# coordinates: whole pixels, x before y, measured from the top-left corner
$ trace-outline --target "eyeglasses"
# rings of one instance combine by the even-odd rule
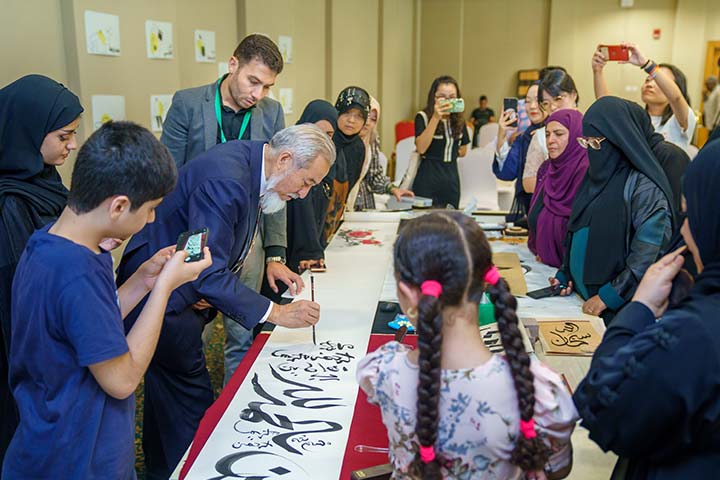
[[[354,108],[341,114],[341,116],[345,116],[349,119],[352,119],[360,121],[365,121],[365,117],[356,109]]]
[[[549,100],[545,100],[540,103],[540,106],[543,110],[548,111],[553,107],[558,107],[569,95],[565,92],[564,92],[556,96]]]
[[[604,137],[578,137],[577,140],[580,146],[586,149],[589,147],[594,150],[600,150],[602,141],[607,139]]]

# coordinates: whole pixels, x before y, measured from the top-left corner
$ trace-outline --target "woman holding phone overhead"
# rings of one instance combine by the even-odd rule
[[[448,205],[454,208],[459,208],[460,192],[460,183],[457,162],[458,157],[464,156],[470,141],[462,112],[452,112],[454,105],[451,101],[462,98],[457,81],[449,76],[440,76],[434,80],[429,91],[425,108],[415,116],[415,145],[421,159],[413,185],[412,190],[416,195],[431,198],[434,206],[444,208]]]
[[[498,139],[496,147],[496,152],[493,163],[493,172],[498,179],[509,181],[522,179],[526,161],[527,152],[534,135],[544,126],[543,122],[547,114],[540,107],[538,99],[539,80],[528,88],[525,99],[525,106],[528,117],[531,123],[519,137],[514,140],[511,148],[507,141],[507,132],[515,129],[511,127],[513,112],[507,110],[502,113],[498,122]],[[522,181],[517,181],[515,185],[515,197],[513,202],[518,206],[512,210],[524,216],[528,213],[533,192],[528,193],[523,188]],[[516,217],[508,220],[517,221]]]
[[[641,88],[641,96],[656,132],[662,134],[666,140],[686,150],[694,134],[697,119],[690,106],[690,102],[687,92],[687,83],[686,78],[682,71],[673,65],[665,63],[657,64],[643,55],[638,46],[632,43],[621,43],[619,47],[627,50],[627,60],[617,60],[621,63],[628,63],[639,67],[647,76]],[[611,46],[605,46],[599,45],[593,55],[592,60],[593,78],[595,97],[600,98],[610,94],[604,75],[604,69],[609,59]]]
[[[76,133],[83,110],[78,97],[60,83],[42,75],[27,75],[0,89],[0,328],[0,381],[3,386],[0,391],[0,463],[18,423],[17,408],[8,387],[8,360],[10,336],[10,299],[12,279],[18,262],[28,240],[34,231],[57,218],[65,206],[68,193],[56,168],[64,163],[72,151],[77,149]]]

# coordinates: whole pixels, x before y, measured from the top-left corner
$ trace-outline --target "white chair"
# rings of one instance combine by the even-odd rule
[[[469,150],[466,156],[458,159],[458,166],[461,192],[460,209],[466,207],[474,198],[476,202],[476,208],[484,210],[499,210],[498,197],[498,187],[495,176],[492,171],[492,164],[494,156],[494,150],[488,147],[486,148],[477,148]]]
[[[412,152],[415,151],[415,137],[409,137],[399,141],[396,145],[396,156],[395,175],[394,182],[400,182],[402,179],[409,165]]]
[[[477,146],[482,148],[488,145],[493,139],[497,138],[499,125],[495,122],[485,124],[481,127],[478,133],[478,139]]]

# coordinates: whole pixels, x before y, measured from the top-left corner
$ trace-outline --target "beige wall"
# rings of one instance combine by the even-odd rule
[[[0,55],[0,86],[28,73],[43,73],[61,81],[78,93],[86,109],[80,137],[84,138],[92,125],[91,98],[94,94],[124,94],[128,119],[149,125],[149,96],[208,83],[217,77],[217,64],[195,63],[192,37],[194,28],[215,30],[218,61],[227,61],[242,35],[251,32],[264,32],[277,41],[279,34],[292,36],[294,62],[287,65],[274,90],[276,97],[280,87],[294,88],[294,112],[286,115],[286,124],[295,123],[306,103],[317,97],[333,102],[340,89],[353,83],[364,87],[380,100],[383,109],[380,126],[385,151],[392,149],[395,122],[411,117],[424,103],[432,79],[443,73],[457,77],[471,110],[479,94],[488,94],[493,108],[498,109],[503,96],[514,94],[516,70],[553,63],[564,65],[576,79],[584,108],[593,98],[590,57],[597,42],[635,41],[651,59],[674,62],[686,73],[693,106],[698,109],[702,83],[706,42],[720,39],[720,2],[713,0],[636,0],[634,9],[620,9],[618,0],[510,0],[249,0],[207,0],[200,9],[194,0],[128,0],[120,3],[101,0],[1,0]],[[122,56],[106,57],[86,54],[84,36],[84,12],[88,9],[120,15]],[[144,23],[147,18],[172,22],[176,53],[173,60],[148,60],[145,55]],[[612,92],[638,101],[643,75],[638,69],[625,65],[609,65],[605,74]],[[651,39],[652,28],[662,28],[661,40]],[[73,161],[62,172],[67,175]]]
[[[4,66],[0,72],[0,86],[28,73],[42,73],[68,85],[80,98],[85,110],[79,134],[82,142],[92,130],[91,96],[100,94],[125,95],[126,118],[146,126],[150,127],[150,94],[173,94],[177,89],[209,83],[218,77],[217,63],[205,64],[195,62],[193,46],[193,29],[207,29],[216,31],[216,50],[219,61],[225,61],[231,54],[237,43],[236,0],[214,0],[207,2],[212,8],[197,8],[197,3],[190,0],[167,0],[111,2],[100,0],[2,0],[2,14],[0,18],[0,56]],[[84,15],[85,9],[118,15],[120,19],[121,56],[117,57],[91,55],[86,52]],[[175,58],[171,60],[151,60],[146,57],[145,36],[145,23],[148,19],[172,22]],[[60,171],[67,184],[74,160],[73,154]]]
[[[580,108],[587,108],[594,99],[590,61],[597,44],[616,44],[624,41],[637,43],[647,57],[660,62],[672,62],[675,0],[636,0],[633,8],[620,8],[618,0],[595,0],[591,2],[580,2],[573,0],[552,0],[551,6],[548,63],[565,66],[576,82],[581,99]],[[604,70],[609,89],[613,94],[640,102],[640,87],[646,75],[635,66],[610,63]],[[659,40],[652,39],[653,28],[660,28],[663,34]]]
[[[325,0],[307,0],[300,2],[293,0],[247,0],[244,2],[245,18],[241,22],[240,29],[244,28],[247,33],[262,33],[268,35],[277,43],[279,35],[290,36],[293,40],[293,62],[285,65],[272,91],[277,99],[280,88],[293,88],[293,112],[285,115],[286,125],[294,124],[300,116],[305,106],[313,99],[325,98],[326,84],[326,33],[325,28],[326,6]]]
[[[362,8],[358,8],[358,2],[354,0],[333,0],[331,8],[332,21],[331,66],[331,83],[332,102],[343,88],[353,85],[361,86],[374,95],[378,93],[378,12],[379,0],[363,0]]]
[[[516,96],[516,75],[518,70],[545,66],[547,54],[548,22],[550,0],[516,0],[511,2],[500,0],[423,0],[421,13],[420,82],[417,103],[418,109],[425,105],[428,90],[434,78],[444,74],[449,74],[457,79],[466,102],[466,116],[477,106],[477,99],[483,93],[489,97],[489,106],[499,112],[504,96]]]
[[[39,0],[0,0],[0,59],[2,63],[0,70],[0,88],[26,74],[37,73],[46,75],[62,83],[67,83],[66,59],[63,49],[63,36],[59,1]]]
[[[378,91],[374,92],[382,107],[379,130],[383,150],[389,155],[394,145],[394,126],[399,120],[412,119],[415,109],[415,61],[414,57],[415,29],[414,20],[419,0],[385,0],[380,2],[382,13],[382,21],[381,40],[378,46],[380,59],[379,84]]]
[[[255,32],[267,34],[276,41],[280,34],[293,37],[293,63],[286,65],[273,90],[277,98],[280,88],[293,88],[293,112],[285,115],[287,125],[295,123],[308,102],[317,98],[323,98],[333,103],[341,89],[351,85],[361,86],[380,101],[382,108],[380,125],[384,148],[389,154],[394,143],[394,125],[398,121],[412,116],[415,77],[413,51],[415,30],[414,14],[418,0],[364,0],[360,9],[357,1],[349,0],[239,0],[240,21],[238,30],[250,33]]]
[[[517,97],[517,71],[544,66],[547,57],[548,22],[550,0],[516,0],[508,2],[504,0],[466,1],[463,10],[464,15],[461,84],[467,103],[467,113],[477,106],[478,97],[485,93],[488,97],[490,106],[498,114],[502,108],[502,98],[506,96]]]

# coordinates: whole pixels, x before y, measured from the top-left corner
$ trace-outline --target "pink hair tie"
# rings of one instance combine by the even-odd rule
[[[484,278],[485,282],[491,285],[496,285],[500,278],[500,275],[498,270],[496,266],[494,265],[489,268],[485,274]]]
[[[436,457],[435,453],[434,446],[420,446],[419,449],[420,455],[422,462],[426,464],[434,461]]]
[[[442,292],[443,289],[441,284],[434,280],[427,280],[421,283],[421,290],[422,294],[438,298]]]
[[[533,418],[529,419],[531,420],[526,421],[520,420],[520,430],[523,436],[527,439],[532,439],[537,437],[537,433],[535,429],[535,423]]]

